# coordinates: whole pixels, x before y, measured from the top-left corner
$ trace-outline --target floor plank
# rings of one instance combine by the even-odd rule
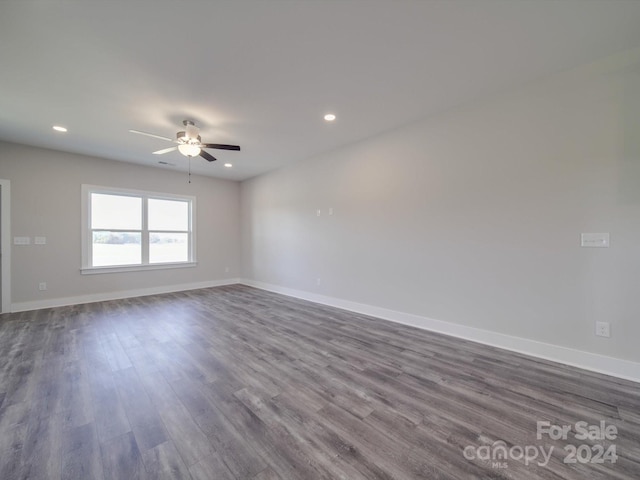
[[[144,452],[142,456],[148,478],[155,480],[191,479],[191,475],[174,444],[169,440]],[[209,477],[213,479],[218,477]]]
[[[62,480],[71,480],[83,478],[98,480],[103,480],[103,475],[102,460],[100,454],[100,449],[96,430],[94,425],[89,423],[66,430],[63,434],[61,457],[62,457]]]
[[[149,478],[153,478],[146,475],[140,452],[132,432],[129,432],[122,435],[112,438],[101,444],[101,455],[104,471],[104,476],[105,480],[120,480],[125,478],[129,480],[140,480]]]
[[[110,479],[331,480],[500,478],[516,480],[640,479],[640,384],[521,355],[483,345],[242,286],[238,285],[0,315],[0,479]],[[544,467],[511,457],[502,465],[487,459],[465,459],[465,448],[491,447],[498,441],[510,447],[526,446],[553,447],[553,455]],[[616,445],[617,462],[567,464],[563,462],[567,445],[594,447]],[[595,426],[601,421],[618,428],[617,440],[574,439],[579,420]],[[536,421],[571,426],[568,440],[536,439]]]

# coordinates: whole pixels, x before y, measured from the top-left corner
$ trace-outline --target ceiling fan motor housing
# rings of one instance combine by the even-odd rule
[[[193,122],[189,120],[184,120],[183,123],[185,125],[186,137],[188,137],[188,139],[193,139],[193,140],[197,139],[199,140],[200,139],[199,134],[199,128],[195,126],[194,122]]]
[[[200,144],[201,142],[201,136],[197,134],[197,137],[189,137],[186,131],[178,131],[176,137],[178,142],[181,143],[185,143]]]

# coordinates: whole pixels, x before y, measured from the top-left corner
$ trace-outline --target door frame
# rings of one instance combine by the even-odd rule
[[[10,219],[10,180],[0,179],[0,219],[1,223],[0,228],[1,232],[0,245],[2,258],[0,262],[1,264],[1,298],[2,300],[0,313],[11,313],[11,235],[10,228],[11,224]]]

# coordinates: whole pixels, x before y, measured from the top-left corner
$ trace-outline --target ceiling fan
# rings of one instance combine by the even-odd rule
[[[164,140],[178,144],[175,146],[152,152],[157,155],[168,153],[177,150],[185,156],[189,157],[200,156],[210,162],[216,161],[217,159],[204,150],[205,148],[240,151],[240,147],[236,145],[202,143],[199,133],[199,128],[195,126],[194,122],[184,119],[183,124],[186,130],[177,132],[175,140],[162,136],[136,130],[128,130],[132,133],[143,135]]]

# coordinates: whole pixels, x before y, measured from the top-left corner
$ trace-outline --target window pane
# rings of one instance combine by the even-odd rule
[[[101,231],[99,232],[93,232],[92,261],[92,266],[107,266],[141,264],[141,232],[119,232]]]
[[[150,232],[149,236],[150,240],[149,251],[149,263],[184,262],[189,261],[188,233],[158,233]]]
[[[91,193],[91,228],[96,229],[105,229],[140,230],[142,227],[142,199],[138,197]]]
[[[189,231],[189,202],[184,201],[153,199],[148,199],[148,228],[151,230],[164,230],[185,231]]]

